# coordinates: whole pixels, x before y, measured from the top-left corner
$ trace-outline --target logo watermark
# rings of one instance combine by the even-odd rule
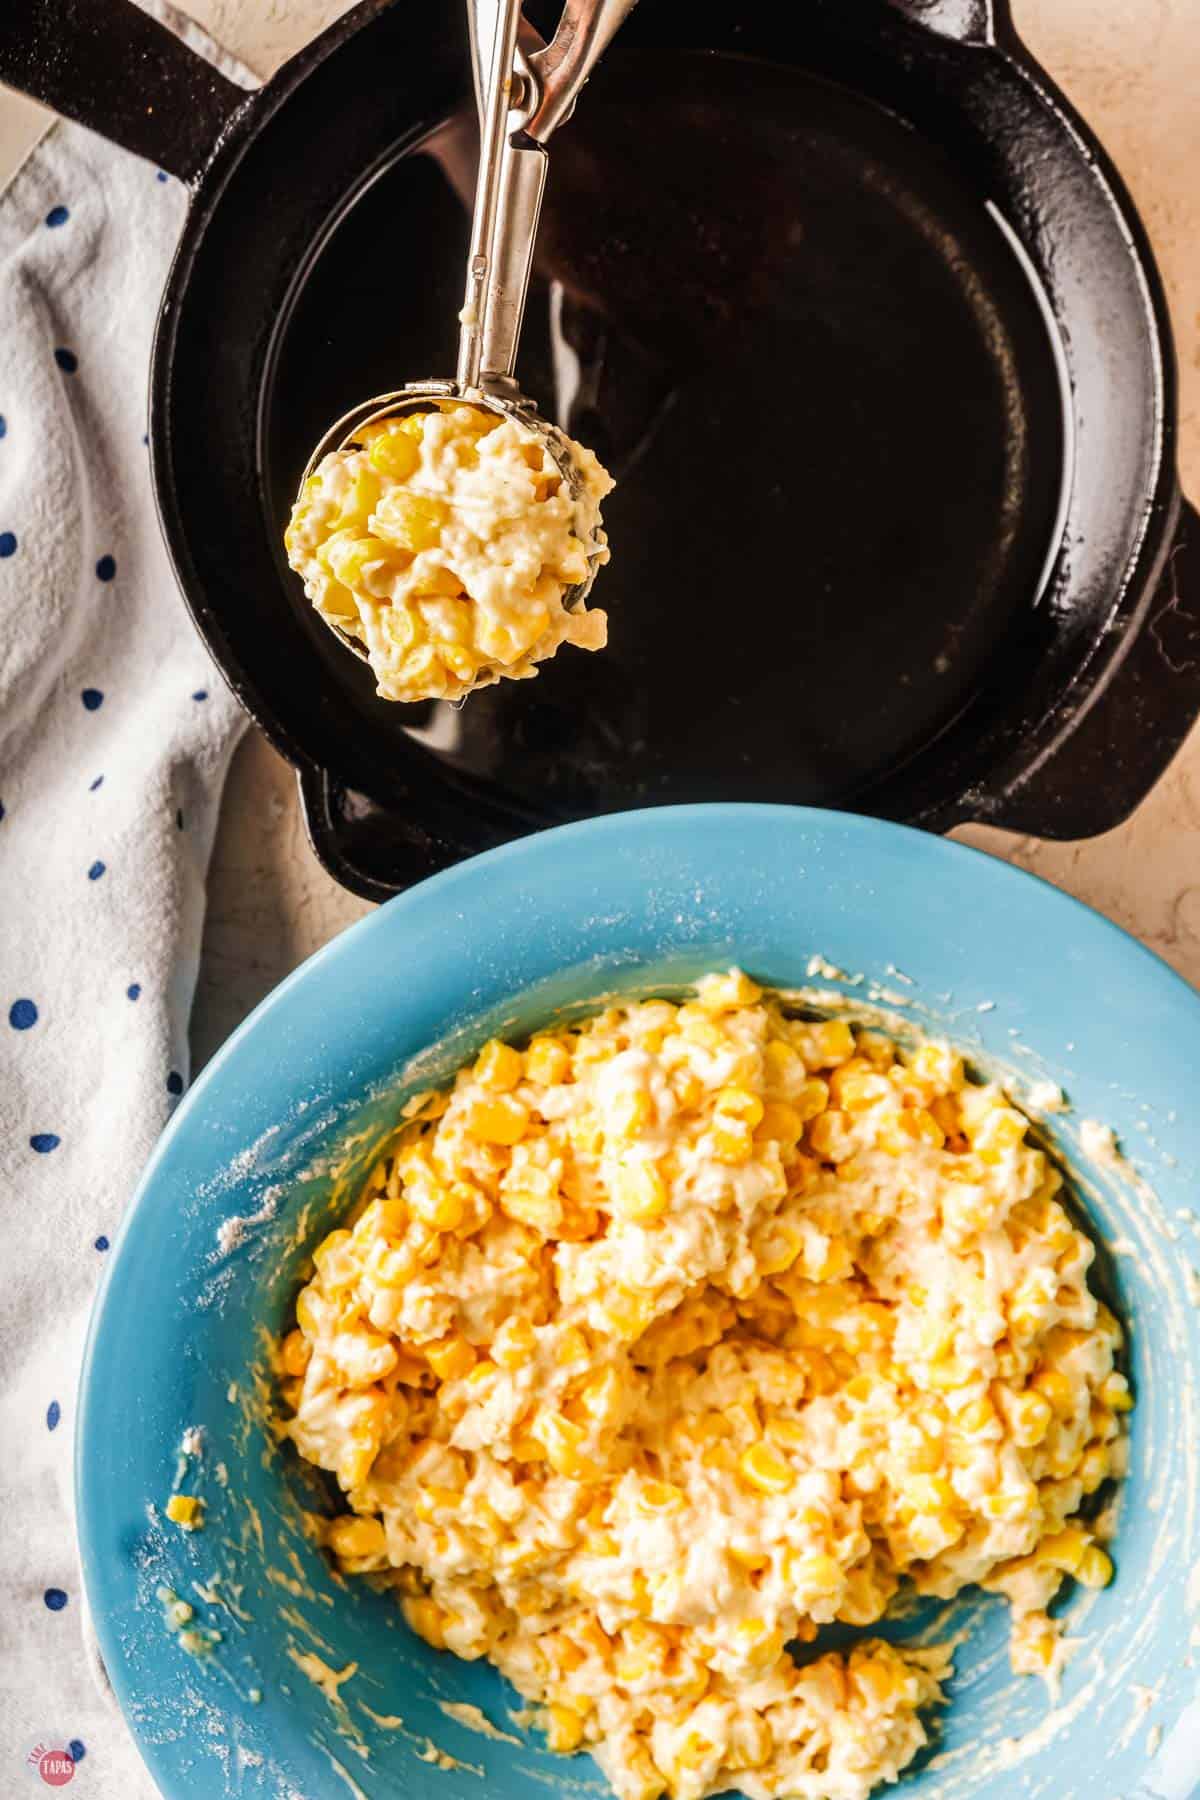
[[[34,1779],[47,1787],[58,1788],[67,1786],[74,1778],[76,1771],[76,1761],[69,1748],[56,1746],[45,1740],[39,1740],[29,1748],[25,1758],[25,1766]]]

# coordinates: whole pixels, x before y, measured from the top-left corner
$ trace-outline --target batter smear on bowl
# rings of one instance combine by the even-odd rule
[[[302,488],[285,535],[287,554],[317,612],[363,648],[384,698],[400,701],[454,700],[503,678],[529,678],[564,642],[595,651],[607,643],[606,614],[571,604],[572,592],[609,558],[598,505],[614,484],[591,452],[563,438],[574,474],[570,482],[542,439],[513,419],[481,406],[455,403],[365,425],[349,446],[326,454]]]
[[[860,1797],[899,1774],[928,1739],[922,1712],[940,1700],[951,1654],[865,1638],[848,1651],[818,1653],[822,1624],[874,1625],[902,1586],[945,1598],[976,1582],[1011,1602],[1013,1667],[1054,1674],[1064,1647],[1047,1609],[1065,1579],[1103,1587],[1113,1570],[1079,1509],[1124,1462],[1128,1383],[1114,1368],[1121,1327],[1087,1285],[1094,1248],[1061,1205],[1062,1177],[1001,1089],[969,1080],[955,1051],[934,1041],[906,1048],[840,1020],[800,1019],[737,971],[701,980],[694,1001],[615,1005],[582,1025],[539,1033],[524,1050],[494,1040],[446,1092],[427,1094],[382,1155],[347,1226],[324,1239],[279,1356],[287,1435],[307,1460],[335,1474],[347,1508],[317,1528],[342,1569],[396,1586],[409,1624],[431,1644],[469,1660],[488,1656],[531,1703],[553,1749],[591,1751],[623,1800],[693,1800],[734,1787],[751,1796]]]

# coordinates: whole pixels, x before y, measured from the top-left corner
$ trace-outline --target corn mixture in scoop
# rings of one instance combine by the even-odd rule
[[[335,1478],[342,1504],[313,1528],[344,1570],[396,1588],[409,1623],[431,1644],[466,1659],[490,1658],[533,1705],[553,1749],[591,1751],[623,1800],[694,1800],[735,1787],[755,1799],[858,1800],[900,1772],[928,1739],[924,1713],[941,1698],[950,1650],[889,1644],[866,1633],[850,1650],[821,1652],[821,1626],[872,1627],[901,1592],[948,1598],[977,1583],[1010,1601],[1014,1668],[1055,1675],[1065,1650],[1049,1605],[1065,1580],[1100,1588],[1113,1574],[1089,1498],[1124,1467],[1129,1386],[1114,1365],[1122,1330],[1088,1285],[1094,1248],[1064,1206],[1063,1179],[1001,1087],[972,1082],[952,1048],[795,1016],[738,972],[701,981],[696,999],[615,1005],[581,1026],[539,1033],[525,1049],[493,1041],[447,1091],[419,1098],[378,1162],[348,1223],[323,1241],[279,1354],[285,1439]]]
[[[527,678],[564,643],[595,651],[606,644],[606,615],[581,604],[570,610],[571,592],[609,557],[598,507],[614,484],[590,451],[563,439],[580,480],[571,489],[543,440],[511,417],[471,404],[452,403],[363,426],[350,445],[326,455],[306,482],[292,512],[285,539],[288,557],[315,608],[327,622],[362,646],[383,697],[397,701],[454,700],[503,678]]]

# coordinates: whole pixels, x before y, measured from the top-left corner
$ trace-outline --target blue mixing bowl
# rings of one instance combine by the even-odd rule
[[[1026,1096],[1047,1078],[1066,1089],[1073,1111],[1046,1118],[1102,1245],[1106,1279],[1131,1330],[1132,1470],[1120,1498],[1113,1587],[1067,1601],[1077,1649],[1055,1703],[1037,1680],[1008,1674],[1005,1606],[978,1594],[895,1622],[896,1635],[964,1633],[939,1738],[902,1784],[912,1800],[1045,1796],[1047,1800],[1187,1800],[1200,1776],[1200,1534],[1198,1424],[1200,1257],[1200,999],[1161,963],[1093,912],[1005,865],[930,836],[859,817],[772,807],[708,806],[616,815],[530,837],[437,876],[355,926],[286,981],[238,1031],[182,1104],[148,1168],[115,1250],[87,1349],[78,1439],[78,1512],[88,1598],[109,1672],[148,1766],[168,1800],[349,1795],[447,1800],[608,1791],[590,1759],[553,1757],[509,1716],[517,1701],[493,1669],[436,1653],[410,1635],[392,1598],[338,1579],[303,1530],[307,1477],[268,1437],[264,1343],[283,1321],[308,1251],[346,1200],[404,1094],[447,1074],[490,1034],[518,1032],[605,995],[677,989],[703,971],[736,963],[772,985],[825,988],[829,1004],[873,1005],[950,1037]],[[207,1500],[207,1527],[189,1536],[163,1520],[164,1501],[179,1480]],[[1098,1159],[1086,1119],[1113,1126],[1129,1160]]]

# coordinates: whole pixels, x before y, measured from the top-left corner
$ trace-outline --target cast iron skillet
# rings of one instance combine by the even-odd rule
[[[455,710],[380,702],[368,673],[316,622],[281,559],[278,539],[299,471],[325,423],[362,395],[452,368],[474,130],[462,0],[366,0],[253,95],[236,89],[126,0],[29,0],[0,27],[0,76],[161,164],[193,186],[192,208],[164,299],[153,364],[150,437],[160,514],[192,616],[246,707],[297,768],[316,852],[346,886],[378,898],[463,855],[564,817],[659,801],[731,798],[833,803],[942,830],[970,818],[1055,837],[1087,836],[1120,822],[1149,790],[1200,710],[1200,530],[1181,500],[1175,464],[1175,382],[1165,302],[1141,225],[1106,155],[1018,41],[1001,0],[641,0],[557,144],[519,375],[527,392],[601,453],[621,482],[606,511],[616,557],[595,591],[611,615],[611,649],[593,658],[566,650],[531,684],[502,684]]]

